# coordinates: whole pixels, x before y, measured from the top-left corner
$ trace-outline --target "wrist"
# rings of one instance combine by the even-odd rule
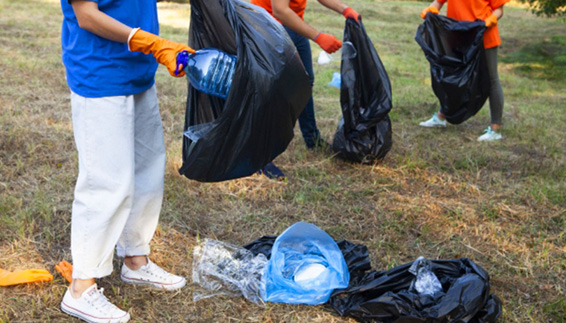
[[[498,20],[497,16],[493,13],[485,20],[486,26],[487,28],[497,25]]]
[[[313,38],[311,39],[316,42],[318,38],[322,33],[321,32],[317,32],[319,33]]]
[[[135,33],[139,31],[140,30],[139,26],[138,28],[134,28],[130,31],[127,42],[128,48],[128,50],[131,52],[132,51],[130,46],[130,42]]]

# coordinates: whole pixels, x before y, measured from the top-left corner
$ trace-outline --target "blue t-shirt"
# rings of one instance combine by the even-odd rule
[[[129,51],[127,44],[113,41],[106,39],[80,28],[72,7],[68,0],[61,0],[61,5],[64,17],[62,27],[62,58],[66,69],[67,83],[72,91],[82,96],[93,98],[97,97],[131,95],[141,93],[153,86],[157,63],[153,56]],[[159,34],[156,0],[88,0],[98,3],[99,10],[128,26],[134,28],[140,27],[143,31]]]

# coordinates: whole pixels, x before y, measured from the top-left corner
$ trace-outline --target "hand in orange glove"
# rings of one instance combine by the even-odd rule
[[[332,35],[324,33],[320,33],[312,40],[316,43],[324,50],[328,53],[333,53],[342,47],[342,42]]]
[[[342,13],[345,18],[351,18],[355,20],[355,21],[359,23],[359,19],[361,18],[360,14],[358,13],[353,9],[349,7],[348,7],[344,9]]]
[[[439,12],[438,8],[431,6],[428,7],[422,10],[420,15],[422,19],[425,19],[428,12],[430,12],[434,14],[439,14]]]
[[[72,274],[73,268],[71,264],[69,262],[65,261],[60,261],[55,267],[56,270],[70,283],[72,283]]]
[[[129,40],[128,45],[131,52],[142,52],[146,54],[152,53],[155,58],[156,58],[157,62],[166,66],[171,76],[180,77],[186,75],[181,65],[178,70],[176,59],[178,53],[182,51],[188,51],[190,54],[195,52],[193,49],[186,45],[168,40],[151,33],[138,29]],[[176,70],[181,72],[177,73],[176,74]]]
[[[497,25],[498,20],[495,14],[491,14],[486,20],[485,18],[485,24],[487,28]]]
[[[53,276],[47,271],[42,269],[22,270],[17,270],[13,272],[5,271],[7,270],[0,269],[0,286],[8,286],[27,283],[42,282],[48,282],[52,280]]]

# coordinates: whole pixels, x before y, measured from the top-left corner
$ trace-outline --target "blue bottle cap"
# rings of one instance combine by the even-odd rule
[[[175,75],[177,76],[180,71],[187,67],[188,63],[189,55],[188,51],[183,51],[179,53],[178,52],[176,59],[176,66]]]

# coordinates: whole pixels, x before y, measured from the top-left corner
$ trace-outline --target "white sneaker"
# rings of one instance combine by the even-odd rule
[[[432,118],[429,119],[425,121],[419,123],[420,126],[425,127],[446,127],[447,122],[446,120],[442,120],[437,117],[437,113],[434,113],[432,117]]]
[[[87,322],[94,323],[115,323],[128,322],[130,318],[129,313],[125,312],[109,302],[107,298],[103,294],[103,288],[97,290],[97,285],[95,284],[82,293],[80,297],[76,299],[72,296],[70,291],[68,288],[61,303],[61,308],[63,312],[81,319]]]
[[[183,277],[174,275],[167,272],[148,259],[148,263],[137,270],[131,270],[124,264],[121,271],[121,280],[130,284],[142,284],[164,289],[167,290],[174,290],[182,288],[186,283],[186,279]]]
[[[487,141],[489,142],[499,140],[503,139],[501,133],[497,132],[492,130],[490,126],[488,128],[484,130],[484,134],[477,138],[479,139],[476,140],[481,141]]]

